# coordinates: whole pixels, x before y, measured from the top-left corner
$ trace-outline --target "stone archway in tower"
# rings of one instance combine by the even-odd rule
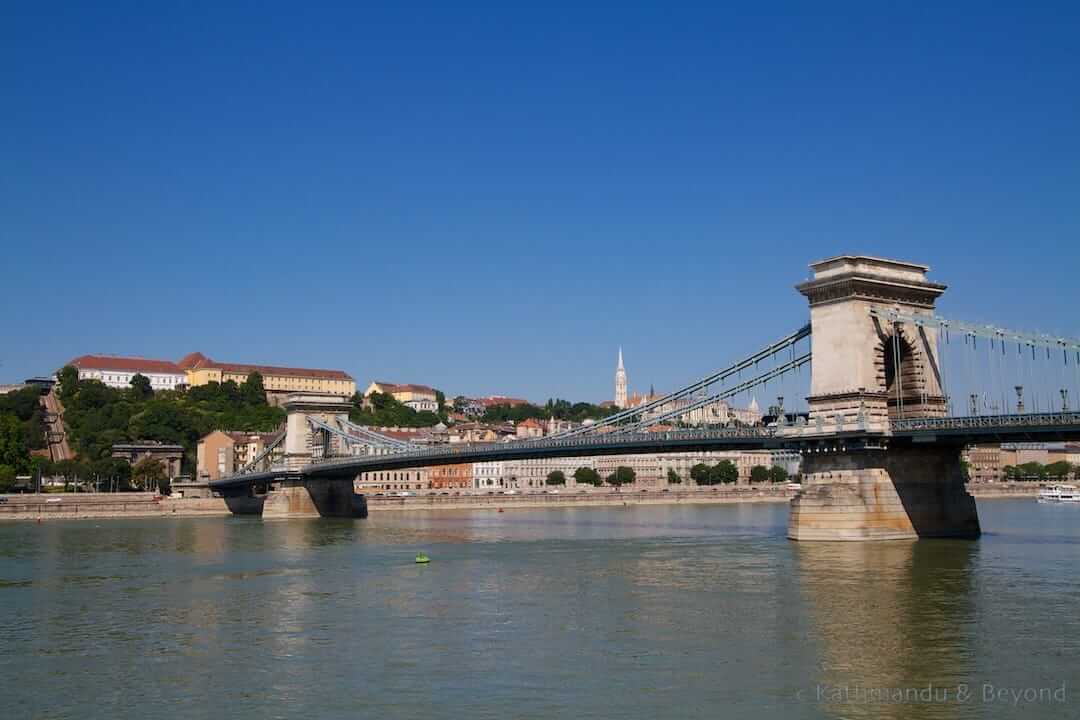
[[[937,416],[943,414],[943,400],[939,396],[930,394],[935,386],[928,379],[928,373],[935,372],[926,351],[925,343],[909,334],[908,328],[902,326],[886,330],[879,329],[879,342],[875,350],[875,360],[879,391],[886,395],[889,420],[903,418]]]

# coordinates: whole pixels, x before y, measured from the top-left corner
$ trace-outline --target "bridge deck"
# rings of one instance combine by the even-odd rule
[[[629,454],[674,453],[715,450],[793,449],[804,450],[829,443],[839,444],[940,443],[963,445],[978,442],[1000,442],[1059,441],[1080,439],[1080,412],[951,418],[919,418],[894,421],[888,432],[860,429],[814,433],[808,428],[745,428],[597,436],[501,443],[451,445],[411,452],[338,458],[310,464],[298,470],[286,471],[282,469],[236,475],[211,482],[211,489],[225,490],[273,480],[284,475],[317,478],[342,477],[366,472],[404,469],[462,463]]]

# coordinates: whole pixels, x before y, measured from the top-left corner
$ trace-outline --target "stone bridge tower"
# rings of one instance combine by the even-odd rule
[[[314,457],[329,452],[331,439],[325,431],[313,431],[308,419],[314,419],[335,428],[339,426],[337,416],[349,413],[350,404],[346,398],[318,393],[290,393],[284,404],[287,413],[285,447],[285,465],[288,472],[274,482],[263,503],[262,514],[264,518],[322,517],[365,517],[367,512],[363,497],[354,493],[354,475],[348,474],[334,478],[311,480],[300,475],[299,470],[313,461]]]
[[[809,404],[812,423],[819,415],[827,422],[838,414],[852,416],[862,411],[870,426],[885,429],[887,420],[903,416],[921,417],[946,415],[946,405],[938,362],[937,329],[892,323],[871,314],[871,310],[894,310],[909,314],[932,314],[937,299],[947,286],[927,280],[928,266],[866,256],[841,256],[810,264],[815,276],[796,287],[809,300],[811,312],[813,365]]]
[[[339,396],[316,393],[289,393],[283,406],[287,411],[285,461],[286,467],[291,470],[296,470],[312,462],[314,452],[319,453],[318,446],[326,440],[316,437],[308,421],[309,417],[334,427],[338,426],[337,415],[347,415],[351,407],[347,399]]]
[[[803,487],[791,503],[788,537],[798,540],[890,540],[923,537],[977,537],[980,531],[975,502],[965,490],[959,446],[944,443],[902,444],[892,439],[888,420],[901,417],[945,416],[947,404],[942,389],[935,329],[891,322],[885,315],[890,309],[909,315],[930,314],[946,286],[927,280],[928,266],[865,256],[841,256],[811,264],[815,277],[796,287],[810,301],[812,333],[811,427],[821,428],[803,449]],[[858,426],[849,423],[859,416]]]

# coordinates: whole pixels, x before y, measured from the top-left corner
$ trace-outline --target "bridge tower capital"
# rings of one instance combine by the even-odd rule
[[[915,315],[932,313],[937,299],[947,286],[927,279],[927,265],[861,255],[844,255],[812,263],[813,277],[795,287],[810,301],[813,361],[809,406],[811,418],[862,413],[870,429],[887,429],[888,419],[906,416],[944,416],[946,405],[942,390],[938,361],[936,328],[888,323],[872,313],[893,310]]]
[[[307,419],[311,418],[336,427],[338,415],[347,415],[351,406],[347,398],[330,394],[301,392],[288,394],[283,405],[287,414],[285,449],[285,464],[289,470],[298,470],[312,461],[313,432]]]

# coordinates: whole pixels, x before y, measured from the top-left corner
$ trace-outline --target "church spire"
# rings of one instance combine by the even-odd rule
[[[617,368],[615,374],[615,395],[614,402],[617,408],[623,409],[627,407],[627,374],[624,367],[622,349],[620,345],[618,356]]]

